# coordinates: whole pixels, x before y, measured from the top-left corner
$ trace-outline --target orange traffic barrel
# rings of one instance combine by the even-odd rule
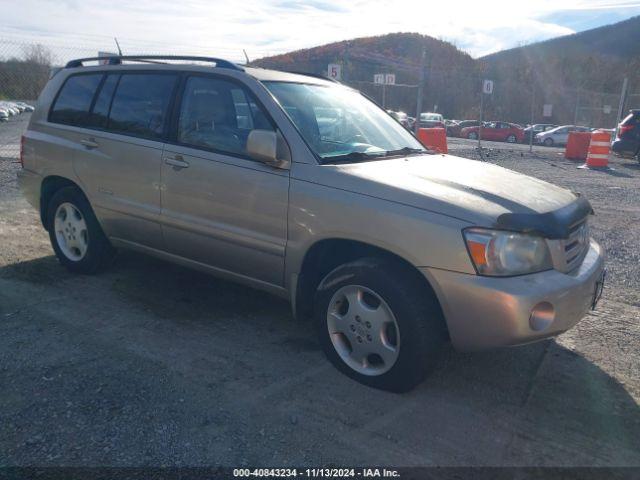
[[[418,139],[424,146],[439,153],[448,153],[446,130],[443,128],[420,128],[418,131]]]
[[[591,132],[570,132],[568,136],[565,152],[565,158],[570,160],[581,161],[586,161],[587,155],[591,139]]]
[[[603,169],[608,168],[608,162],[610,150],[610,139],[611,141],[610,133],[597,130],[591,133],[591,137],[586,162],[583,167],[588,168]]]

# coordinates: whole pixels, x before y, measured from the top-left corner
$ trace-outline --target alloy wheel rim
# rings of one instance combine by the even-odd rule
[[[376,293],[367,287],[356,285],[349,285],[341,288],[335,292],[331,299],[327,313],[327,326],[329,335],[335,351],[346,364],[355,371],[364,375],[373,376],[382,375],[391,369],[398,359],[400,348],[400,334],[396,318],[387,303]]]
[[[58,246],[62,253],[70,260],[75,261],[79,261],[83,259],[88,249],[89,239],[87,227],[84,217],[78,208],[70,202],[64,202],[58,206],[54,219],[54,230]]]

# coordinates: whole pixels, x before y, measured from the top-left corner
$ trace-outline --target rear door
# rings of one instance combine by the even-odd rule
[[[555,133],[554,131],[553,137],[554,143],[559,144],[566,144],[566,143],[568,139],[568,135],[570,128],[568,127],[558,129]]]
[[[169,252],[228,273],[279,286],[283,285],[284,257],[287,235],[287,218],[289,179],[289,171],[271,167],[251,159],[246,152],[246,140],[252,129],[275,130],[275,125],[251,93],[240,83],[227,77],[195,74],[184,77],[180,90],[180,99],[173,124],[170,141],[165,148],[162,167],[162,229]]]
[[[619,138],[627,140],[636,150],[640,144],[640,111],[633,111],[622,121],[618,132]]]
[[[490,140],[494,141],[499,139],[497,124],[493,122],[482,128],[482,138],[486,140]]]
[[[164,137],[166,132],[169,107],[178,77],[176,73],[140,71],[133,72],[111,73],[104,78],[91,110],[88,125],[91,129],[83,132],[80,141],[82,146],[75,159],[75,168],[91,198],[92,204],[108,236],[157,249],[164,248],[159,221],[160,215],[160,170]]]

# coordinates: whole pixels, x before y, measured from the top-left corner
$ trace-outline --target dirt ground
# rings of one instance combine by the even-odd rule
[[[607,287],[598,309],[560,338],[522,347],[465,355],[446,348],[433,375],[411,394],[395,395],[366,388],[337,373],[324,358],[307,324],[293,321],[287,303],[266,294],[125,251],[107,273],[92,277],[70,275],[58,264],[36,214],[20,196],[15,182],[16,160],[0,159],[0,465],[131,466],[188,466],[386,465],[498,466],[509,465],[600,466],[640,466],[640,248],[640,166],[632,161],[616,160],[608,173],[579,170],[560,156],[561,149],[538,149],[530,156],[528,147],[491,144],[487,160],[580,191],[594,204],[593,234],[607,249],[609,274]],[[453,154],[475,157],[471,142],[458,140],[449,143]]]

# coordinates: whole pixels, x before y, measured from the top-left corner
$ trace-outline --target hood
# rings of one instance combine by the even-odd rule
[[[475,225],[492,226],[497,224],[497,219],[505,214],[534,215],[556,211],[576,201],[576,195],[569,191],[546,182],[488,163],[447,155],[423,155],[404,158],[365,162],[345,165],[322,165],[327,178],[322,183],[339,188],[458,218]]]

